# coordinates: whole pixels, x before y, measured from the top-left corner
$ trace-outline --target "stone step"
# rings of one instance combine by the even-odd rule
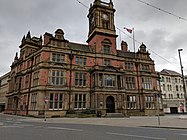
[[[105,117],[108,118],[121,118],[125,117],[124,114],[120,113],[107,113]]]

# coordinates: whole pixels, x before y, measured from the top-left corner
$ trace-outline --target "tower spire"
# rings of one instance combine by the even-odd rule
[[[18,60],[18,53],[17,51],[14,59],[14,61]]]
[[[113,8],[113,2],[114,1],[110,0],[109,6],[112,8]]]
[[[26,36],[26,39],[31,39],[31,35],[29,30]]]
[[[95,0],[94,3],[95,5],[99,5],[101,2],[101,0]]]
[[[99,35],[112,36],[115,38],[117,37],[115,29],[114,20],[114,16],[115,10],[113,6],[113,1],[111,0],[107,2],[103,2],[102,0],[95,0],[93,4],[94,5],[90,7],[88,16],[89,20],[89,29],[88,38],[87,42],[89,43],[94,37],[95,35]]]

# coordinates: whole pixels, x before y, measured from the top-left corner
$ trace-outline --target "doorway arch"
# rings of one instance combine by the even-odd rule
[[[113,96],[108,96],[106,99],[106,113],[115,113],[115,101]]]

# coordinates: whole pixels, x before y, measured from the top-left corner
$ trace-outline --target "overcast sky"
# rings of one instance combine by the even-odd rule
[[[47,32],[54,34],[55,30],[59,28],[64,30],[66,39],[72,42],[86,43],[88,31],[88,18],[87,20],[88,9],[86,8],[75,0],[0,0],[0,76],[1,76],[10,70],[10,66],[14,58],[16,52],[19,52],[19,47],[22,37],[30,30],[32,36],[39,36]],[[187,75],[187,20],[180,20],[180,19],[157,10],[136,0],[113,0],[116,11],[115,16],[115,26],[129,34],[122,28],[124,27],[135,28],[135,39],[145,44],[149,50],[152,58],[155,62],[155,67],[157,71],[161,71],[163,69],[169,69],[180,73],[180,65],[179,61],[178,48],[182,48],[181,56],[184,69],[184,74]],[[142,0],[146,2],[187,19],[187,0]],[[132,40],[125,34],[121,33],[121,40],[127,41],[130,50],[133,51]],[[95,0],[79,0],[88,7]],[[120,36],[117,40],[118,50],[119,48]],[[136,50],[141,45],[136,42]],[[120,32],[116,29],[118,36]],[[102,0],[107,2],[111,0]]]

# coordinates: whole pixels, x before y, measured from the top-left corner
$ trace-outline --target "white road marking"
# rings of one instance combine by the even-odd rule
[[[3,128],[23,128],[25,127],[19,126],[0,126]]]
[[[49,129],[54,129],[63,130],[76,131],[84,131],[80,129],[67,128],[55,127],[46,127]]]
[[[187,131],[186,129],[167,129],[169,130],[173,131],[171,130],[178,131]]]
[[[33,127],[35,125],[29,124],[13,124],[13,126],[17,126],[28,127]]]
[[[13,122],[17,124],[23,123],[21,122]]]
[[[176,134],[178,135],[187,136],[187,134]]]
[[[14,122],[12,121],[6,121],[4,122],[10,123]]]
[[[43,128],[43,126],[36,126],[33,128]]]
[[[29,124],[20,124],[20,126],[29,127],[33,127],[35,125]]]
[[[157,129],[157,130],[160,129],[158,130],[163,129],[174,131],[172,130],[177,131],[187,131],[186,129],[181,129],[171,128],[167,127],[169,128],[165,127],[154,127],[156,128],[152,127],[145,127],[143,126],[139,128],[144,129],[149,129],[147,130],[154,129],[152,130]]]
[[[113,135],[123,136],[130,137],[143,138],[149,139],[162,140],[166,140],[166,138],[153,137],[145,136],[136,135],[124,134],[118,133],[106,132],[106,134]]]

